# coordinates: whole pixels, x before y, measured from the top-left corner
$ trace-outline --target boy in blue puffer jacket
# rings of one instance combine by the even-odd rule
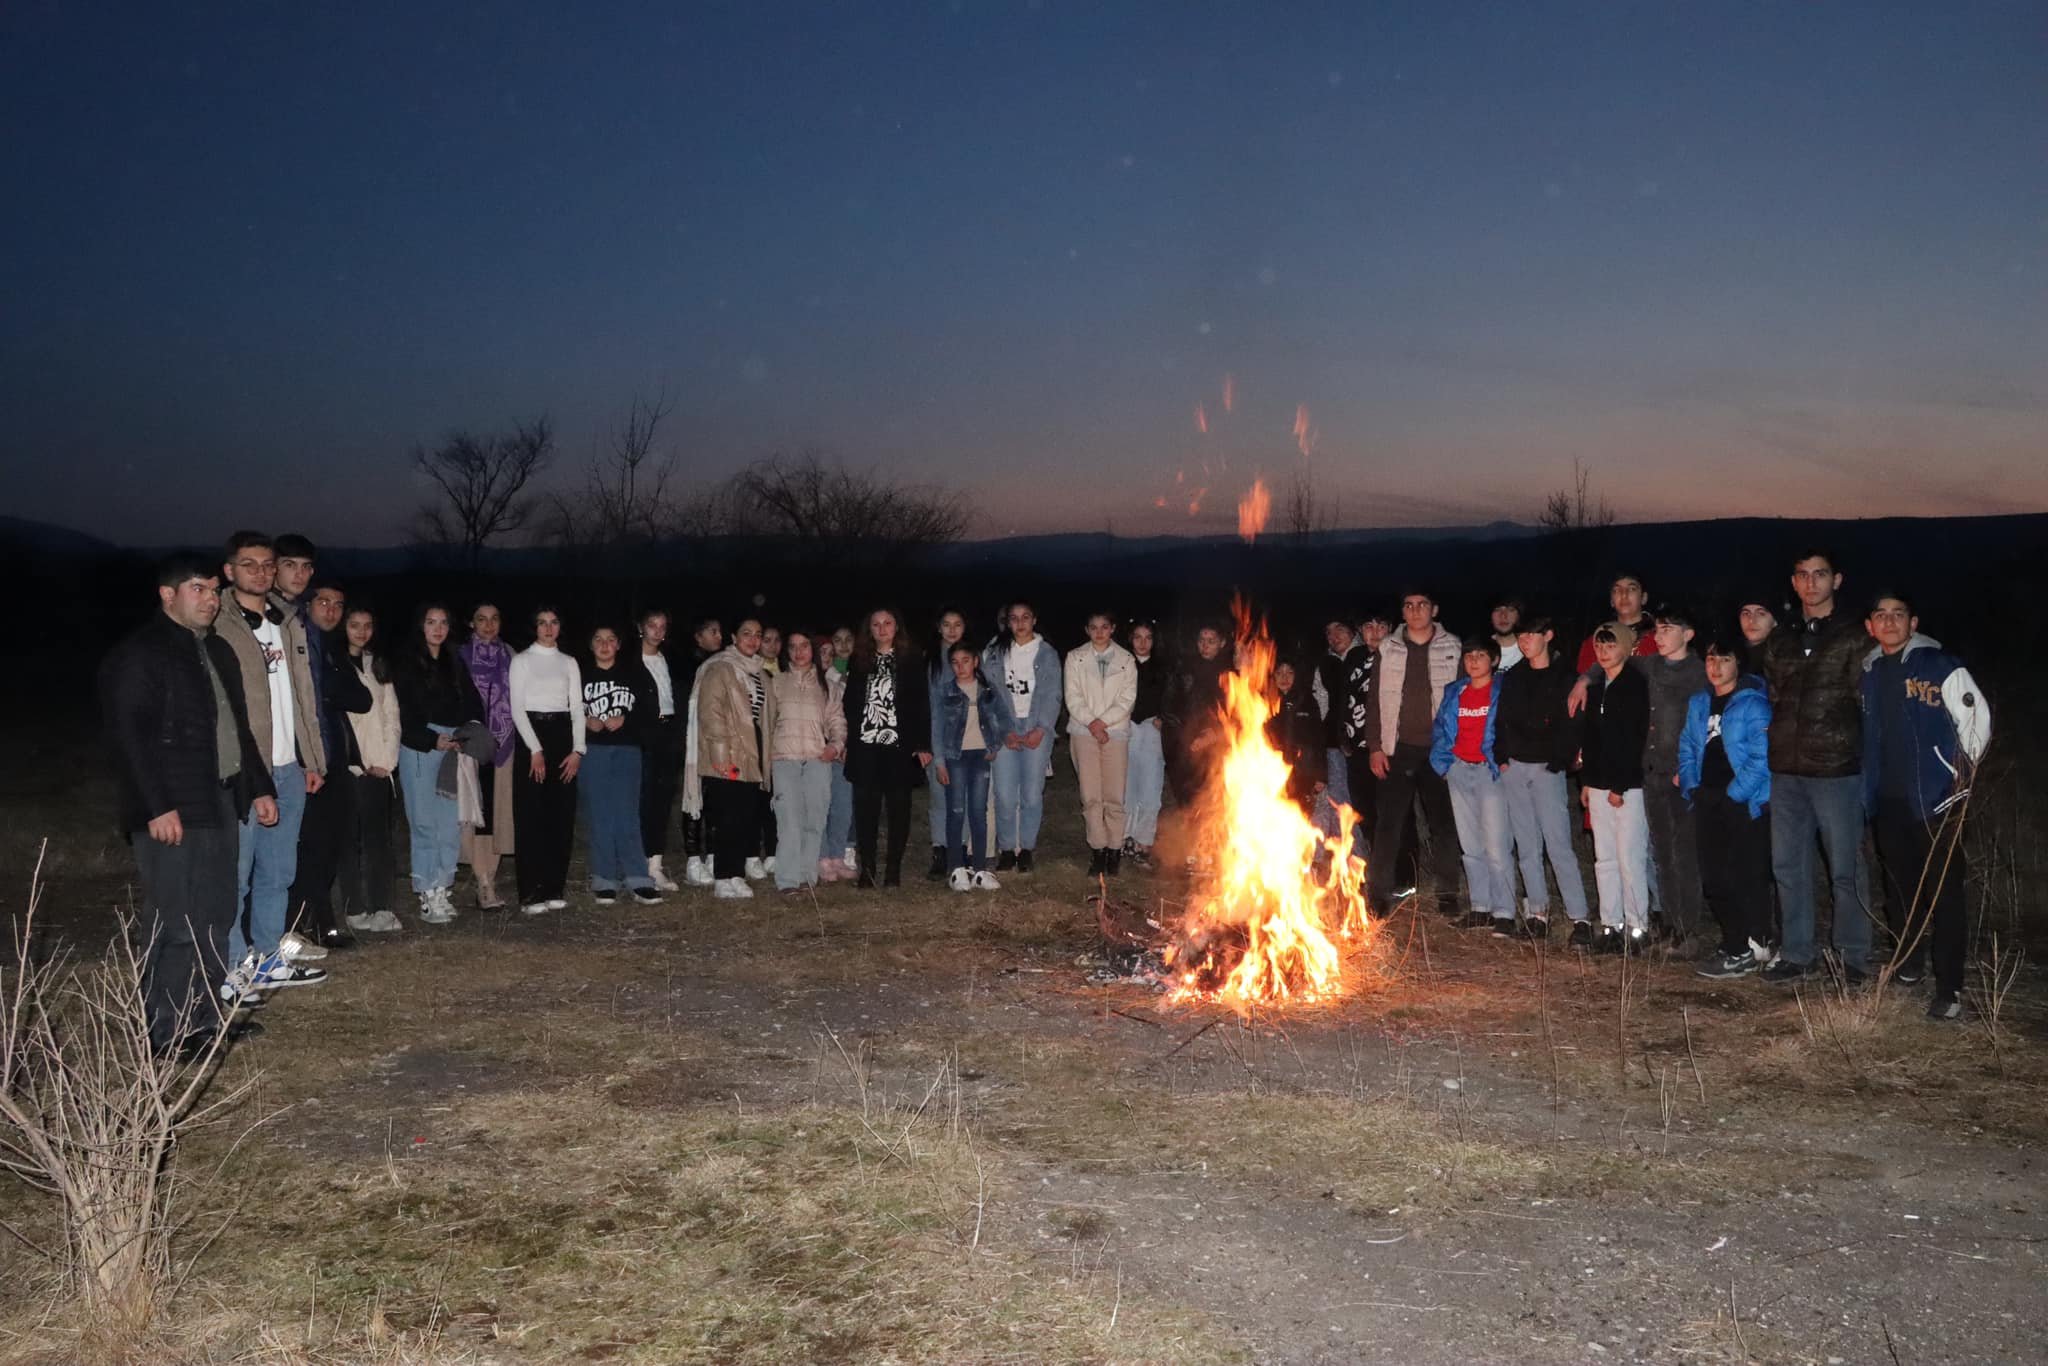
[[[1512,843],[1506,797],[1495,756],[1498,644],[1488,635],[1477,635],[1464,644],[1461,661],[1465,677],[1447,683],[1433,723],[1430,765],[1438,775],[1446,778],[1468,887],[1470,908],[1458,923],[1463,928],[1491,927],[1502,936],[1514,935],[1515,901],[1511,867]]]
[[[1922,979],[1923,945],[1931,930],[1935,987],[1927,1014],[1934,1019],[1960,1019],[1967,932],[1967,874],[1961,826],[1974,771],[1992,736],[1991,708],[1969,671],[1937,642],[1918,632],[1918,620],[1908,597],[1888,590],[1875,598],[1866,622],[1877,645],[1864,657],[1862,682],[1864,799],[1882,870],[1886,919],[1893,938],[1892,979],[1908,985]]]
[[[1680,792],[1693,805],[1703,892],[1721,930],[1721,951],[1697,969],[1699,976],[1712,979],[1735,979],[1756,972],[1770,932],[1773,880],[1770,828],[1766,816],[1770,793],[1767,734],[1773,710],[1759,679],[1743,676],[1744,640],[1731,633],[1710,640],[1704,655],[1709,686],[1691,697],[1679,742]]]

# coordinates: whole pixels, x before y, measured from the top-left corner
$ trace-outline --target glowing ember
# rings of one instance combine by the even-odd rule
[[[1205,406],[1200,403],[1196,403],[1194,411],[1194,418],[1197,431],[1202,434],[1207,434],[1209,429]]]
[[[1224,411],[1228,413],[1234,412],[1235,388],[1234,375],[1227,373],[1223,376],[1222,385],[1222,400]]]
[[[1343,991],[1342,942],[1363,940],[1368,932],[1363,891],[1365,863],[1349,854],[1355,821],[1343,807],[1340,834],[1326,838],[1286,793],[1289,766],[1267,737],[1266,725],[1276,711],[1266,692],[1275,654],[1271,638],[1242,602],[1237,604],[1237,670],[1226,676],[1222,713],[1224,754],[1202,813],[1196,839],[1197,861],[1213,868],[1213,881],[1192,897],[1177,941],[1167,949],[1166,962],[1179,981],[1174,999],[1215,998],[1243,1010],[1257,1004],[1298,1003],[1326,999]]]
[[[1266,524],[1271,504],[1270,494],[1261,478],[1256,478],[1253,485],[1238,505],[1239,535],[1249,543],[1253,543]]]
[[[1320,439],[1320,430],[1313,425],[1309,411],[1305,404],[1298,404],[1293,429],[1293,433],[1302,456],[1307,457],[1312,455]]]

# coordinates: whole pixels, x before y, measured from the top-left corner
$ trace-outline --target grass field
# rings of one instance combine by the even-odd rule
[[[250,1101],[183,1149],[186,1274],[157,1333],[130,1355],[146,1362],[1113,1362],[2016,1361],[2048,1358],[2039,1167],[2048,1104],[2039,983],[2026,969],[1996,1014],[1953,1027],[1923,1020],[1918,995],[1707,984],[1676,964],[1598,959],[1448,930],[1426,902],[1391,921],[1349,967],[1355,992],[1331,1005],[1250,1019],[1087,978],[1093,931],[1069,778],[1051,792],[1040,873],[965,897],[932,886],[727,903],[690,891],[657,908],[572,908],[540,919],[469,912],[445,929],[418,925],[329,960],[333,981],[272,1003],[264,1037],[232,1052],[222,1080],[254,1079]],[[18,912],[30,849],[45,828],[52,927],[103,939],[128,874],[125,848],[98,830],[106,794],[90,785],[8,792],[7,909]],[[99,1354],[40,1261],[12,1241],[0,1253],[0,1359],[56,1365]],[[47,1239],[51,1211],[21,1185],[5,1185],[0,1218]],[[1171,905],[1179,885],[1137,874],[1113,891]]]

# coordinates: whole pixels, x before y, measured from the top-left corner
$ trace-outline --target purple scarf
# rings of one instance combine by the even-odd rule
[[[502,641],[482,642],[470,640],[459,647],[457,652],[470,672],[473,682],[485,705],[485,721],[497,745],[493,761],[494,766],[503,766],[513,757],[515,729],[511,714],[509,670],[514,651]]]

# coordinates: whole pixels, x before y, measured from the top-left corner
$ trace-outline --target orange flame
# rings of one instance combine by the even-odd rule
[[[1286,792],[1290,769],[1265,730],[1276,709],[1267,691],[1275,653],[1271,638],[1242,601],[1237,604],[1237,671],[1226,675],[1222,716],[1224,755],[1197,836],[1198,859],[1212,863],[1216,874],[1208,891],[1193,897],[1178,941],[1166,957],[1179,982],[1174,999],[1217,999],[1244,1011],[1259,1003],[1311,1002],[1330,998],[1345,989],[1341,942],[1369,935],[1363,891],[1365,863],[1349,855],[1355,820],[1348,807],[1340,807],[1340,834],[1325,837]],[[1233,963],[1228,956],[1241,942],[1242,954]],[[1319,864],[1330,869],[1326,881],[1318,876]]]
[[[1222,401],[1225,414],[1234,412],[1235,384],[1234,375],[1226,373],[1222,381]]]
[[[1196,427],[1199,433],[1207,435],[1209,428],[1205,409],[1203,404],[1197,403],[1194,410],[1194,416]]]
[[[1253,485],[1238,505],[1238,526],[1240,536],[1249,544],[1255,543],[1257,535],[1265,529],[1270,509],[1270,494],[1262,478],[1256,478]]]
[[[1306,457],[1312,454],[1319,440],[1320,435],[1319,430],[1312,423],[1309,412],[1305,404],[1298,404],[1294,422],[1293,433],[1301,454]]]

